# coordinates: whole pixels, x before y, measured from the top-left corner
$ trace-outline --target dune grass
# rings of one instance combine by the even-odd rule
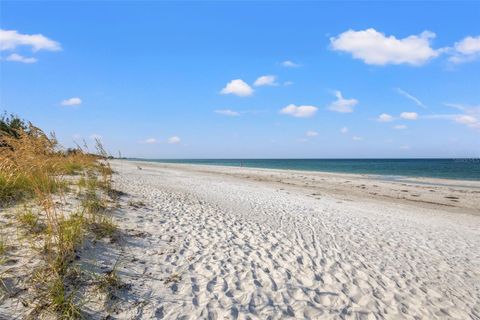
[[[69,269],[74,258],[76,248],[82,243],[87,232],[92,232],[98,237],[112,236],[116,230],[116,226],[112,219],[104,215],[106,205],[99,193],[108,193],[111,188],[111,179],[112,171],[106,159],[107,154],[98,140],[97,143],[97,155],[90,154],[79,148],[68,152],[62,149],[53,134],[48,136],[41,130],[33,125],[11,128],[2,121],[0,128],[0,207],[4,207],[32,201],[40,209],[38,213],[26,208],[20,209],[16,216],[19,225],[27,230],[43,233],[43,254],[45,263],[41,270],[37,270],[31,280],[45,300],[37,304],[43,308],[48,308],[56,313],[59,318],[65,319],[78,318],[81,314],[75,300],[75,292],[67,288],[67,279],[70,273]],[[78,212],[63,212],[62,207],[57,204],[59,199],[64,199],[73,175],[78,176],[75,182],[82,196],[81,207]],[[0,238],[0,254],[7,250],[4,241]],[[43,227],[39,229],[40,221]]]
[[[6,254],[7,250],[7,246],[6,241],[3,237],[3,236],[0,235],[0,260],[2,256]]]

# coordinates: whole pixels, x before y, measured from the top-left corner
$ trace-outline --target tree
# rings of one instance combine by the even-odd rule
[[[15,138],[19,138],[19,133],[22,131],[27,132],[29,131],[29,127],[24,120],[20,118],[16,115],[12,114],[8,115],[6,112],[0,117],[0,137],[4,135],[10,136]]]

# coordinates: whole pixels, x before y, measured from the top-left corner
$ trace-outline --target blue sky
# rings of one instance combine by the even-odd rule
[[[480,157],[480,3],[476,2],[241,2],[47,2],[1,1],[0,6],[0,109],[18,114],[48,131],[54,130],[62,144],[70,146],[84,138],[89,144],[95,136],[100,137],[110,153],[136,157],[162,158],[345,158],[412,157]]]

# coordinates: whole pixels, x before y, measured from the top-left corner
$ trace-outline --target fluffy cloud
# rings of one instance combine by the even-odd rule
[[[371,28],[362,31],[348,30],[335,37],[330,38],[331,46],[333,50],[341,51],[350,53],[356,59],[362,60],[367,64],[376,65],[399,64],[421,65],[438,56],[440,52],[430,47],[430,41],[435,37],[434,33],[427,31],[422,32],[420,35],[411,35],[402,39],[398,39],[394,36],[388,36]]]
[[[328,108],[332,111],[343,113],[348,113],[353,112],[353,107],[358,104],[358,100],[354,99],[347,99],[343,98],[342,93],[339,91],[335,91],[335,95],[337,98],[337,100],[331,103]]]
[[[304,134],[308,137],[314,137],[318,136],[318,132],[311,130],[308,131]]]
[[[343,135],[344,134],[348,133],[349,129],[346,127],[342,127],[340,131]]]
[[[382,113],[377,119],[377,121],[382,122],[389,122],[393,121],[394,118],[390,115],[385,113]]]
[[[81,99],[77,97],[72,97],[74,98],[67,99],[62,101],[61,104],[63,106],[74,106],[79,105],[83,102],[82,101]]]
[[[243,97],[250,96],[253,94],[253,90],[247,83],[240,79],[236,79],[231,81],[221,90],[221,94],[232,94]]]
[[[402,112],[400,115],[401,118],[403,119],[412,120],[416,120],[418,118],[418,114],[414,112]]]
[[[283,114],[290,115],[294,117],[302,118],[306,118],[314,116],[318,108],[314,106],[307,106],[301,105],[303,106],[296,106],[295,104],[291,104],[280,110],[280,113]]]
[[[281,65],[284,67],[293,68],[302,66],[299,64],[289,60],[284,60],[286,61],[281,62]]]
[[[465,55],[474,54],[480,52],[480,36],[474,37],[468,36],[459,42],[455,43],[455,47],[456,51],[462,54],[467,54]]]
[[[171,136],[173,137],[168,138],[167,142],[170,144],[177,144],[181,142],[181,141],[180,137],[176,136]]]
[[[276,82],[276,76],[272,75],[265,75],[263,76],[258,77],[254,83],[254,86],[275,86],[279,84],[277,83]]]
[[[33,51],[45,50],[50,51],[57,51],[61,50],[61,45],[57,42],[50,39],[40,34],[35,34],[31,35],[18,33],[16,30],[6,30],[0,29],[0,51],[7,50],[14,50],[20,46],[30,46]]]
[[[240,114],[239,112],[228,109],[222,109],[220,110],[215,110],[214,112],[221,115],[230,116],[239,116]]]
[[[157,140],[154,138],[147,138],[147,139],[143,141],[143,143],[148,144],[153,144],[157,143]]]
[[[29,64],[34,63],[38,61],[36,58],[30,57],[25,57],[21,55],[14,53],[11,54],[5,58],[6,61],[10,61],[17,62],[25,63]]]
[[[393,129],[398,130],[402,130],[407,129],[407,126],[405,125],[397,125],[393,126]]]
[[[455,43],[453,50],[451,52],[452,56],[448,60],[454,63],[461,63],[475,60],[480,58],[480,36],[474,37],[468,36],[460,41]]]
[[[413,101],[414,103],[423,108],[427,108],[426,107],[419,99],[405,91],[399,88],[397,88],[396,91],[400,94],[409,99]]]

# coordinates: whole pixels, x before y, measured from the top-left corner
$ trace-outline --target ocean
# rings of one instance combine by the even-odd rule
[[[480,159],[476,158],[470,159],[184,159],[180,160],[162,159],[134,159],[165,163],[175,163],[196,164],[260,168],[301,170],[346,173],[378,175],[395,178],[396,177],[426,177],[465,180],[480,180]]]

